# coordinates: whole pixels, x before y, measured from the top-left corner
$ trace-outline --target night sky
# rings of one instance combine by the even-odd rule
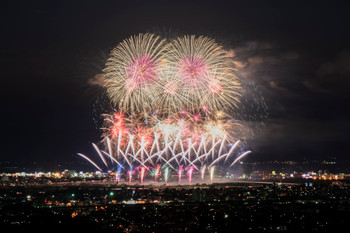
[[[161,1],[95,1],[91,3],[87,1],[8,1],[2,4],[0,11],[1,37],[0,49],[2,70],[1,79],[1,144],[0,161],[50,161],[56,163],[80,161],[77,152],[93,154],[91,143],[100,140],[100,133],[93,120],[93,104],[102,87],[95,85],[94,78],[103,63],[103,58],[111,48],[127,37],[142,32],[170,32],[174,34],[193,34],[211,36],[228,49],[233,49],[241,78],[253,82],[265,98],[270,116],[264,120],[265,126],[246,146],[253,151],[249,159],[266,160],[277,160],[328,159],[333,156],[342,161],[349,157],[350,133],[350,4],[342,1]]]

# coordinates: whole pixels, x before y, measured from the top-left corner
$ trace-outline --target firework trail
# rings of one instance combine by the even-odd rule
[[[206,165],[204,165],[201,169],[201,179],[204,180],[205,171],[206,169]]]
[[[236,158],[230,166],[231,167],[232,166],[237,162],[248,154],[252,152],[250,151],[246,151],[248,152],[245,152],[242,154],[237,158]]]
[[[193,167],[190,167],[187,172],[188,178],[189,183],[191,184],[192,179]]]
[[[157,177],[158,178],[161,166],[161,164],[157,164],[155,171],[155,181],[157,181]]]
[[[180,183],[181,182],[181,178],[183,170],[183,166],[181,164],[178,171],[178,182]]]
[[[169,169],[167,166],[164,170],[164,178],[165,182],[167,182],[169,177]]]
[[[140,172],[140,181],[142,185],[143,183],[143,182],[146,171],[145,167],[141,167]]]
[[[131,168],[128,172],[129,182],[130,184],[132,180],[132,171]]]
[[[102,169],[97,165],[90,159],[86,156],[80,153],[77,153],[77,154],[85,159],[93,165],[100,171],[102,172]]]
[[[212,183],[214,176],[215,166],[213,166],[209,168],[210,179]]]
[[[122,168],[118,167],[116,175],[116,183],[118,183],[120,179],[121,169]]]

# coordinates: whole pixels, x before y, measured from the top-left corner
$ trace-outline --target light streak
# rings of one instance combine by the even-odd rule
[[[97,165],[90,159],[86,156],[80,153],[77,153],[78,155],[82,157],[88,161],[93,165],[100,171],[102,172],[102,169]]]
[[[160,171],[161,165],[162,164],[157,164],[155,171],[155,180],[156,182]]]
[[[192,179],[193,167],[190,167],[187,172],[188,178],[189,183],[191,184]]]
[[[213,166],[209,168],[210,180],[212,182],[213,182],[215,167],[216,166]]]
[[[179,168],[178,173],[178,182],[180,183],[181,182],[181,178],[183,170],[182,166],[183,168],[183,166],[182,164]]]
[[[167,166],[164,170],[164,179],[166,183],[168,182],[169,174],[169,169]]]
[[[146,170],[145,167],[141,167],[140,174],[140,179],[142,185],[143,183],[143,182]]]
[[[201,169],[201,179],[204,180],[205,171],[206,169],[206,165],[204,165]]]
[[[232,166],[241,159],[248,154],[252,152],[251,151],[247,151],[247,152],[242,153],[238,158],[234,160],[232,164],[231,163],[230,168]]]

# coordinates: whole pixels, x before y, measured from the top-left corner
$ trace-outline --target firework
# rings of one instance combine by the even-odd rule
[[[179,107],[193,111],[197,111],[205,105],[211,110],[215,111],[230,107],[236,107],[239,101],[240,91],[240,84],[233,68],[233,64],[227,52],[212,39],[207,37],[191,35],[182,37],[172,41],[167,57],[168,58],[167,69],[168,75],[163,84],[163,95],[166,96],[164,104],[164,108],[175,108],[177,111]],[[168,103],[176,103],[176,106]]]
[[[104,71],[105,80],[104,85],[108,96],[115,110],[103,113],[102,139],[99,145],[91,143],[104,167],[108,169],[112,167],[117,168],[116,178],[118,182],[123,172],[131,183],[133,174],[137,174],[142,185],[147,175],[154,176],[154,181],[158,181],[161,174],[167,184],[171,174],[177,174],[179,184],[183,174],[187,172],[188,183],[192,183],[192,177],[198,174],[203,181],[207,167],[210,179],[213,183],[215,168],[229,163],[231,167],[251,151],[242,152],[239,156],[235,156],[238,149],[241,145],[242,133],[244,126],[237,117],[233,117],[232,113],[238,108],[241,96],[241,85],[237,76],[229,53],[220,46],[212,39],[202,36],[186,36],[170,41],[151,34],[139,34],[123,41],[112,50]],[[89,158],[79,152],[79,155],[89,162],[100,171],[104,170]]]
[[[157,181],[157,177],[158,178],[161,166],[160,164],[157,164],[155,171],[155,181]]]
[[[183,109],[197,110],[205,106],[214,111],[230,107],[237,107],[240,95],[240,84],[233,67],[233,63],[228,53],[212,39],[206,37],[186,36],[174,40],[170,43],[166,43],[166,40],[152,34],[139,34],[123,41],[113,49],[104,69],[105,75],[105,85],[109,98],[119,110],[127,112],[144,111],[150,107],[169,113]]]
[[[132,177],[132,171],[131,169],[128,171],[129,183],[131,183]]]
[[[141,167],[140,172],[140,181],[142,185],[145,175],[146,171],[145,167]]]
[[[190,184],[192,180],[193,167],[189,167],[188,172],[187,170],[188,180]]]
[[[213,167],[209,167],[209,171],[211,183],[213,181],[214,177],[215,166],[211,166]]]
[[[77,153],[77,154],[85,159],[93,165],[100,171],[101,171],[103,170],[90,159],[86,156],[80,153]]]
[[[169,169],[167,166],[164,170],[164,178],[165,182],[167,182],[169,177]]]
[[[206,165],[204,165],[201,169],[201,179],[204,180],[205,171],[206,167]]]
[[[181,178],[183,170],[183,166],[181,164],[178,170],[178,182],[180,183],[181,182]]]
[[[155,88],[161,73],[162,65],[162,61],[164,58],[167,47],[166,40],[152,34],[140,34],[137,36],[133,36],[123,41],[112,50],[104,70],[105,74],[105,84],[108,95],[116,107],[121,110],[127,112],[142,111],[154,101],[157,97],[157,89]]]

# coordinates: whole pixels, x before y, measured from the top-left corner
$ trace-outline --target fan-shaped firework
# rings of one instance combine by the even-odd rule
[[[162,59],[164,59],[165,52],[167,45],[164,39],[160,39],[159,37],[152,34],[140,34],[137,36],[133,36],[125,40],[115,47],[112,51],[104,69],[105,75],[105,87],[106,85],[108,95],[117,108],[126,112],[141,111],[147,106],[149,106],[157,97],[156,83],[157,83],[160,75]]]
[[[125,169],[131,169],[138,166],[143,166],[149,170],[151,165],[154,169],[158,163],[166,164],[173,169],[183,166],[193,166],[197,171],[207,163],[209,162],[209,166],[222,162],[231,161],[237,161],[232,156],[234,151],[239,143],[239,140],[232,141],[225,128],[233,127],[232,122],[225,121],[222,116],[215,116],[215,118],[202,120],[198,114],[193,115],[185,113],[174,114],[172,118],[161,119],[157,119],[157,116],[150,116],[150,124],[146,125],[142,117],[131,122],[129,117],[125,116],[119,113],[105,116],[104,138],[103,143],[108,152],[101,150],[94,144],[93,144],[100,157],[107,156],[111,158]],[[106,166],[106,160],[103,160]]]

